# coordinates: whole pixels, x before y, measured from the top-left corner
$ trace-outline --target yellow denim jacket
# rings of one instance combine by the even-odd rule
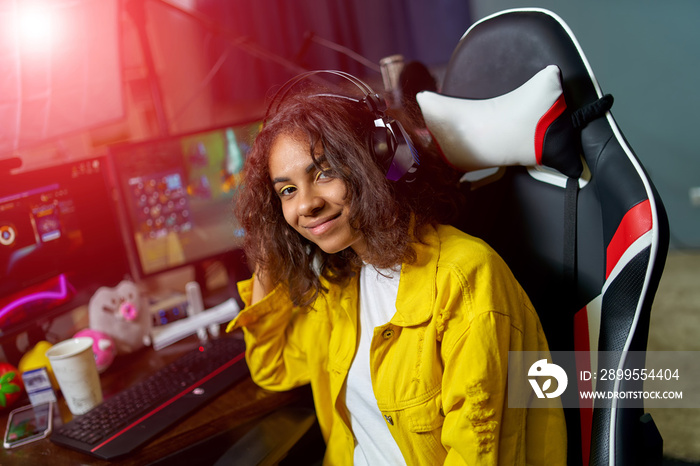
[[[375,329],[369,355],[374,392],[380,410],[408,465],[557,465],[566,463],[566,430],[562,408],[549,409],[507,408],[508,351],[549,351],[536,311],[502,259],[486,243],[446,225],[424,232],[421,243],[415,243],[417,262],[402,266],[395,314],[389,323]],[[243,328],[247,349],[246,357],[253,380],[263,388],[280,391],[311,383],[317,415],[327,446],[324,465],[352,465],[355,442],[344,403],[344,384],[357,347],[358,281],[356,276],[347,287],[328,285],[329,291],[317,299],[312,309],[293,308],[283,287],[278,287],[256,304],[245,308],[227,329]],[[238,284],[244,301],[249,304],[252,291],[252,279]]]

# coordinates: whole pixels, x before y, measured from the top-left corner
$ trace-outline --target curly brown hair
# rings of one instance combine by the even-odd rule
[[[351,99],[337,98],[316,92],[299,94],[285,99],[283,104],[265,123],[255,142],[247,160],[234,212],[245,231],[244,247],[248,263],[265,271],[272,283],[285,282],[294,305],[308,305],[324,290],[321,277],[331,283],[343,284],[358,271],[364,261],[378,268],[386,268],[415,261],[415,253],[410,243],[421,239],[413,232],[419,232],[425,224],[450,223],[460,199],[457,188],[458,174],[442,162],[432,144],[417,144],[421,155],[421,166],[411,181],[389,181],[370,151],[369,136],[374,128],[374,117],[367,107]],[[368,247],[361,260],[350,247],[335,254],[328,254],[296,232],[284,219],[280,199],[273,187],[269,171],[270,150],[277,138],[282,134],[308,140],[309,154],[321,170],[314,148],[321,144],[326,165],[346,184],[350,225],[361,233]]]

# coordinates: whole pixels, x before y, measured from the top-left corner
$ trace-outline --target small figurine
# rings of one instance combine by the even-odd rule
[[[23,373],[40,368],[46,368],[52,386],[54,390],[59,390],[59,386],[49,361],[45,354],[48,349],[52,347],[51,343],[47,341],[39,341],[37,344],[23,355],[19,362],[18,368],[22,374]]]
[[[22,379],[16,367],[8,363],[0,362],[0,409],[3,409],[12,405],[22,396],[24,389]]]
[[[89,328],[81,330],[74,335],[75,338],[82,337],[89,337],[93,339],[93,343],[92,347],[98,372],[99,373],[103,373],[112,363],[117,353],[117,348],[114,340],[109,334]]]
[[[90,300],[89,305],[89,328],[108,335],[115,341],[117,353],[130,353],[151,344],[150,335],[152,323],[148,308],[135,283],[126,280],[119,283],[116,288],[102,287],[97,290]]]

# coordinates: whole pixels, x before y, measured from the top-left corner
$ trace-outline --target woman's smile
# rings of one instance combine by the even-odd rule
[[[313,234],[313,235],[320,236],[332,229],[334,225],[338,223],[337,219],[343,214],[339,212],[337,215],[328,217],[314,221],[303,226]]]

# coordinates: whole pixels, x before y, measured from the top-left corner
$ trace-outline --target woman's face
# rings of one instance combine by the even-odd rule
[[[315,156],[324,169],[318,171],[308,150],[308,143],[302,139],[283,134],[276,139],[271,148],[269,160],[269,170],[274,189],[280,198],[284,217],[288,224],[301,235],[314,243],[327,253],[336,253],[350,247],[361,257],[365,249],[365,241],[361,234],[349,224],[349,207],[346,203],[347,190],[343,181],[332,173],[328,164],[324,161],[321,145],[317,144]]]

